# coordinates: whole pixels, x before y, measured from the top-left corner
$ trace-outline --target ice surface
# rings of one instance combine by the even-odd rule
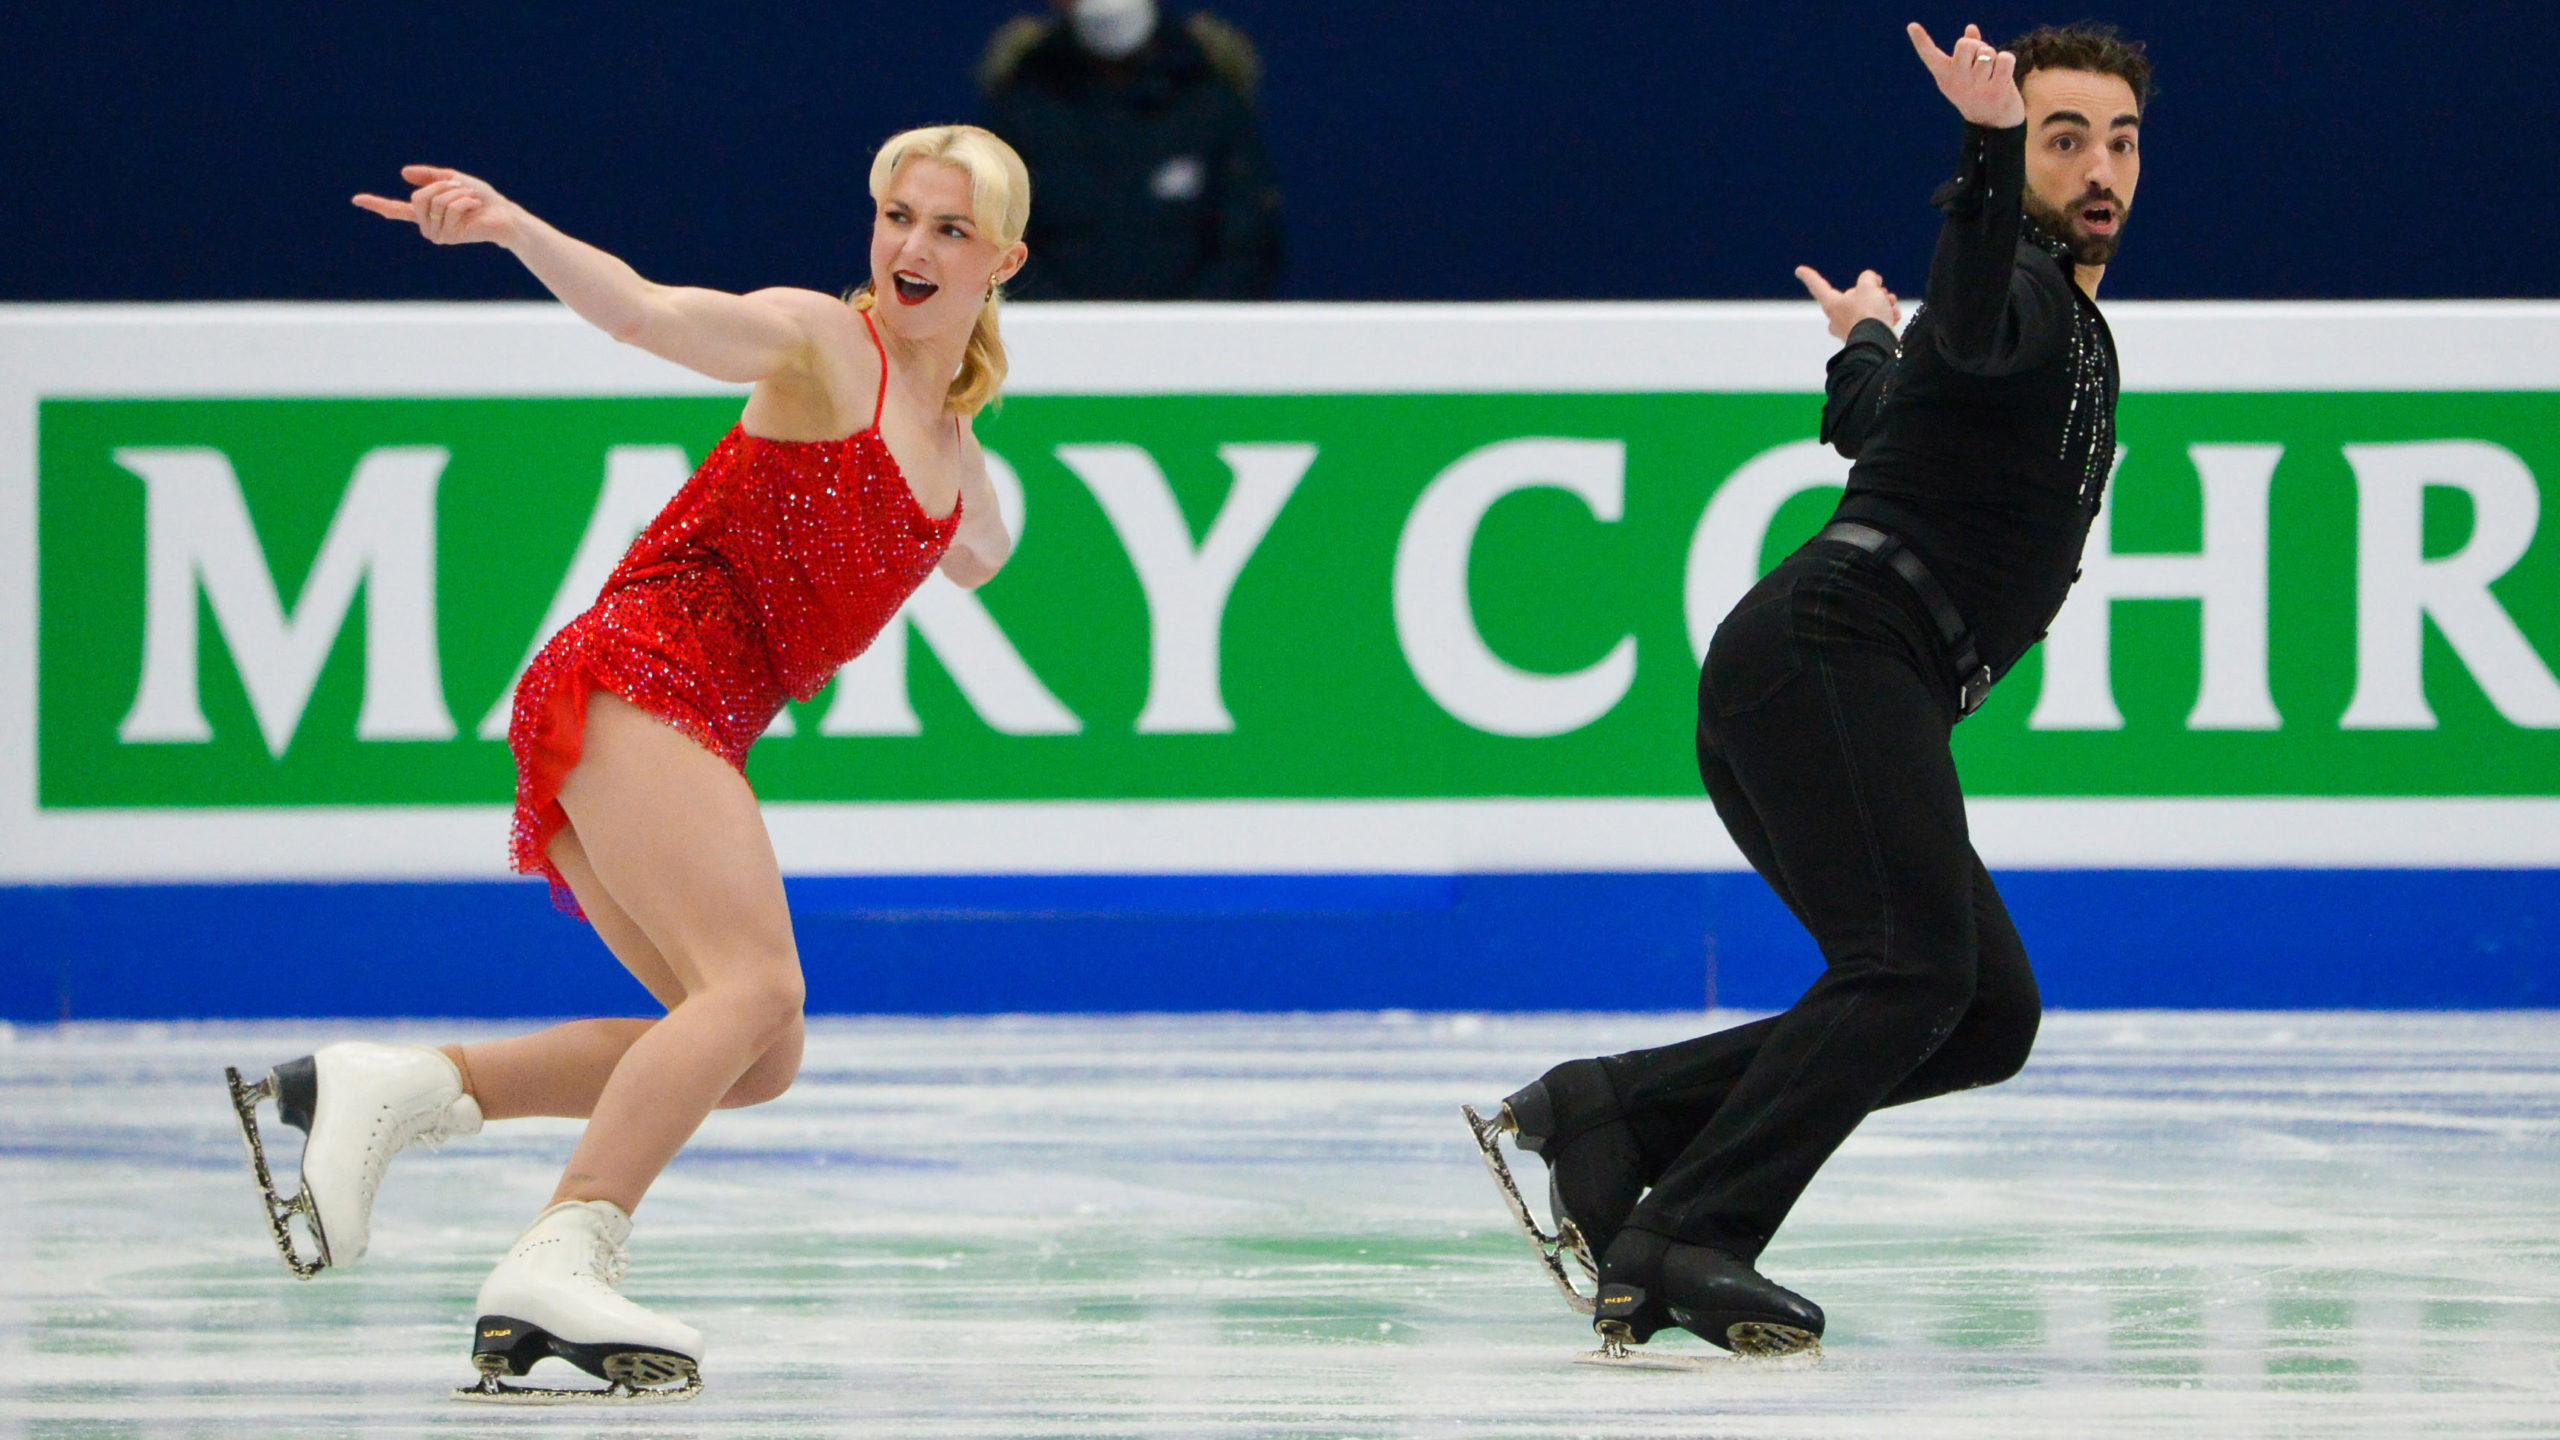
[[[687,1407],[626,1413],[496,1412],[456,1405],[477,1281],[547,1195],[575,1127],[520,1121],[394,1166],[363,1264],[297,1285],[270,1247],[219,1079],[354,1034],[439,1040],[492,1032],[431,1025],[77,1026],[0,1035],[0,1436],[88,1437],[347,1434],[1127,1436],[1148,1435],[1981,1437],[2560,1435],[2560,1015],[2056,1015],[2021,1080],[1876,1116],[1823,1174],[1763,1265],[1827,1307],[1833,1328],[1820,1362],[1718,1362],[1691,1372],[1606,1372],[1572,1363],[1590,1343],[1509,1228],[1455,1109],[1496,1099],[1558,1059],[1648,1044],[1707,1028],[1698,1016],[1374,1016],[822,1021],[799,1087],[775,1106],[715,1116],[642,1210],[627,1291],[710,1332],[706,1395]],[[1651,1348],[1715,1355],[1682,1336]]]

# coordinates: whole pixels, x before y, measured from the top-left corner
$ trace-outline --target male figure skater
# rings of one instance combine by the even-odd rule
[[[1966,124],[1959,173],[1934,196],[1945,217],[1921,310],[1897,341],[1898,303],[1873,270],[1840,291],[1807,266],[1797,272],[1845,344],[1829,365],[1821,437],[1856,462],[1833,522],[1749,591],[1715,633],[1701,676],[1697,752],[1705,786],[1738,847],[1819,942],[1827,970],[1791,1009],[1769,1019],[1659,1049],[1564,1063],[1508,1099],[1479,1142],[1505,1129],[1548,1164],[1560,1235],[1598,1260],[1597,1326],[1611,1355],[1675,1323],[1728,1350],[1777,1354],[1815,1346],[1825,1323],[1819,1307],[1759,1275],[1755,1262],[1818,1169],[1871,1110],[2008,1079],[2025,1063],[2041,1011],[2024,947],[1969,839],[1950,730],[2042,634],[2067,592],[2113,459],[2117,358],[2094,297],[2125,223],[2139,173],[2138,132],[2151,76],[2141,47],[2098,25],[2038,29],[2001,51],[1970,27],[1947,54],[1915,23],[1910,41]]]

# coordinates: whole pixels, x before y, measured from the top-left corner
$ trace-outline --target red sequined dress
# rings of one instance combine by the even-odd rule
[[[864,651],[945,554],[959,521],[959,506],[939,519],[924,512],[878,430],[888,368],[883,352],[881,392],[871,427],[838,441],[801,442],[767,439],[733,428],[619,562],[595,604],[544,644],[518,684],[509,733],[519,779],[511,849],[514,869],[549,879],[555,903],[572,915],[582,912],[545,851],[567,821],[556,796],[580,757],[588,697],[601,688],[655,715],[742,771],[749,749],[788,699],[808,700],[847,662]]]

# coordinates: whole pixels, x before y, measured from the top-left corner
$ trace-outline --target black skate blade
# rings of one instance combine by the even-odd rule
[[[1596,1300],[1579,1292],[1560,1258],[1566,1249],[1581,1251],[1581,1237],[1568,1222],[1559,1226],[1558,1234],[1550,1235],[1540,1229],[1522,1196],[1498,1145],[1503,1126],[1480,1116],[1469,1104],[1460,1107],[1482,1158],[1510,1214],[1532,1246],[1543,1270],[1575,1314],[1587,1316],[1595,1314]]]
[[[511,1385],[492,1375],[483,1377],[477,1385],[455,1389],[450,1395],[455,1401],[522,1406],[641,1406],[677,1403],[693,1399],[703,1389],[699,1374],[687,1378],[682,1385],[652,1389],[617,1382],[607,1389],[582,1389]]]
[[[254,1085],[244,1081],[237,1067],[225,1067],[225,1079],[270,1226],[271,1235],[290,1272],[298,1279],[308,1281],[331,1263],[325,1236],[306,1190],[288,1199],[278,1195],[264,1149],[255,1109],[262,1100],[280,1097],[284,1087],[286,1065]],[[313,1258],[306,1259],[297,1245],[291,1222],[298,1214],[306,1224]],[[302,1113],[307,1134],[308,1108]],[[309,1071],[309,1061],[294,1062]],[[306,1092],[302,1099],[307,1108],[309,1097]]]

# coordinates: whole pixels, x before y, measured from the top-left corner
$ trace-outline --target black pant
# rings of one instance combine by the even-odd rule
[[[1953,669],[1925,612],[1902,579],[1854,547],[1818,540],[1785,561],[1747,594],[1715,634],[1701,678],[1698,755],[1705,786],[1738,847],[1820,944],[1827,971],[1783,1014],[1699,1039],[1603,1059],[1654,1186],[1628,1225],[1754,1260],[1821,1166],[1872,1109],[2001,1081],[2023,1067],[2040,1019],[2040,1000],[2022,943],[1970,841],[1949,735],[1957,718]]]

